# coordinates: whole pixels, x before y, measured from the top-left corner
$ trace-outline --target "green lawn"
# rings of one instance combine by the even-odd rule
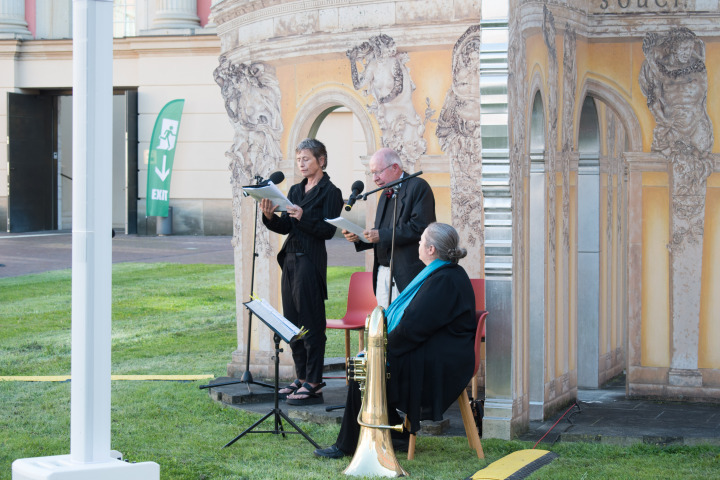
[[[161,479],[341,479],[349,459],[334,461],[314,459],[311,445],[301,436],[249,435],[225,450],[221,446],[261,416],[213,403],[206,391],[197,388],[207,381],[189,382],[142,381],[113,381],[112,386],[112,447],[124,453],[129,461],[154,461],[161,465]],[[234,279],[231,265],[117,264],[113,266],[113,325],[112,370],[114,374],[207,374],[223,376],[232,351],[236,348]],[[0,280],[0,375],[68,375],[70,371],[70,271],[60,271]],[[720,447],[664,447],[647,446],[623,447],[576,443],[560,443],[551,448],[561,456],[529,478],[551,479],[599,479],[718,478],[720,474]],[[5,381],[0,383],[0,479],[10,479],[13,459],[69,453],[70,383]],[[463,438],[422,438],[418,443],[415,460],[410,462],[399,456],[400,463],[417,479],[462,479],[514,450],[533,447],[529,443],[483,439],[487,460],[477,460]],[[330,267],[328,316],[337,318],[343,315],[348,281],[353,268]],[[302,423],[302,427],[316,442],[327,446],[334,441],[338,426]],[[328,331],[328,356],[344,356],[343,331]]]

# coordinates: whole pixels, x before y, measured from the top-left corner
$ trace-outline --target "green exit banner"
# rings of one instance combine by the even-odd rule
[[[156,120],[151,138],[148,162],[148,169],[146,207],[146,215],[167,217],[169,209],[169,195],[172,169],[179,131],[181,117],[184,104],[184,99],[177,99],[167,103],[160,112]]]

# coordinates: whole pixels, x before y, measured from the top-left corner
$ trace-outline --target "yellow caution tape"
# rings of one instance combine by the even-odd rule
[[[123,380],[146,381],[189,381],[209,379],[215,378],[215,375],[204,375],[111,375],[111,380]],[[13,381],[36,382],[63,382],[71,380],[71,376],[68,375],[64,376],[0,376],[0,381]]]

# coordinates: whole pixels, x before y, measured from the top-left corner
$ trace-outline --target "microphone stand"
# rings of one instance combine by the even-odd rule
[[[246,351],[246,368],[240,380],[213,384],[201,385],[200,389],[232,385],[240,383],[246,383],[248,388],[248,392],[252,393],[249,385],[254,384],[269,388],[275,388],[274,386],[263,382],[254,381],[249,366],[250,358],[251,335],[253,314],[252,310],[248,310],[248,329]],[[256,249],[257,237],[257,228],[259,204],[260,203],[256,202],[254,227],[253,234],[253,245],[252,264],[250,290],[251,295],[254,289],[255,263],[258,256]],[[255,177],[256,185],[260,184],[263,180],[261,176],[257,175]]]
[[[393,200],[393,214],[392,225],[391,248],[389,271],[390,276],[389,285],[388,304],[392,303],[392,298],[394,282],[393,274],[394,262],[394,256],[395,238],[397,214],[397,191],[394,191],[392,196]],[[404,182],[411,178],[416,177],[422,174],[422,170],[410,175],[404,176],[394,181],[387,183],[381,187],[380,187],[357,197],[366,200],[369,195],[379,191],[391,188]]]
[[[394,198],[392,228],[390,264],[389,269],[390,278],[389,282],[388,306],[392,301],[392,297],[394,281],[393,274],[394,257],[395,237],[397,210],[397,191],[394,191],[392,198]],[[399,185],[411,178],[421,175],[423,171],[419,171],[413,174],[405,176],[397,180],[388,183],[378,188],[357,196],[356,198],[366,201],[368,196],[379,191]],[[329,406],[324,409],[328,412],[345,408],[345,405],[339,405],[335,406]]]

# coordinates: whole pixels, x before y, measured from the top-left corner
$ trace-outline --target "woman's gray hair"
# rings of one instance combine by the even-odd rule
[[[438,254],[439,259],[457,264],[459,260],[467,255],[467,250],[459,245],[459,236],[456,230],[451,225],[435,222],[428,225],[425,231],[426,244],[429,246],[434,246]]]
[[[327,152],[326,148],[324,144],[318,140],[313,138],[306,138],[299,143],[296,148],[295,151],[296,154],[303,150],[309,150],[316,159],[321,166],[322,171],[326,169],[328,160],[327,156]],[[321,157],[325,159],[324,164],[320,162]]]

